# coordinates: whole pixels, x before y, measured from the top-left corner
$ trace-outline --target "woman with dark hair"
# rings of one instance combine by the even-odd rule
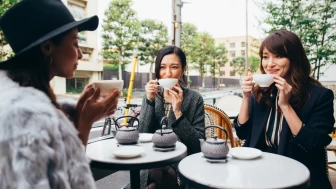
[[[183,51],[179,48],[175,46],[166,46],[159,50],[155,63],[155,72],[156,80],[149,81],[146,86],[146,94],[143,100],[141,110],[139,131],[143,133],[153,133],[159,128],[162,117],[167,116],[168,118],[168,128],[172,129],[178,137],[180,141],[186,145],[188,150],[188,154],[200,152],[200,144],[199,139],[204,139],[204,104],[202,96],[197,92],[184,87],[180,84],[184,78],[184,73],[186,69],[186,57]],[[166,168],[150,170],[147,183],[147,174],[143,185],[150,184],[148,188],[171,188],[169,189],[180,187],[177,185],[176,178],[177,174],[173,167],[164,167]],[[165,78],[177,78],[179,81],[173,89],[167,90],[159,89],[157,80]]]
[[[292,32],[284,30],[280,30],[271,34],[262,42],[259,53],[261,60],[260,69],[263,74],[273,74],[273,79],[274,83],[269,87],[265,88],[254,84],[251,74],[245,78],[242,83],[243,99],[241,106],[240,113],[234,121],[234,123],[238,137],[245,140],[244,146],[257,148],[263,151],[283,155],[294,159],[306,165],[310,172],[310,188],[332,188],[328,176],[326,147],[331,141],[329,134],[332,132],[335,121],[333,114],[334,111],[333,106],[334,95],[332,91],[323,87],[319,82],[310,76],[311,70],[311,66],[298,36]]]
[[[92,124],[96,121],[106,116],[114,113],[118,101],[119,91],[116,90],[99,102],[100,89],[94,90],[91,85],[87,86],[74,107],[67,105],[69,112],[63,109],[63,105],[58,103],[50,85],[50,80],[56,76],[67,78],[73,78],[78,64],[78,60],[82,58],[82,53],[78,45],[78,32],[86,30],[92,31],[98,27],[98,17],[94,16],[80,21],[76,21],[61,0],[21,0],[6,12],[0,19],[0,27],[5,37],[15,54],[13,58],[0,63],[0,180],[0,188],[14,189],[18,188],[87,189],[96,188],[85,152],[85,147]]]

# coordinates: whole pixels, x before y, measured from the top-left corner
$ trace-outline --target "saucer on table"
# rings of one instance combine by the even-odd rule
[[[139,136],[139,140],[138,141],[143,143],[147,142],[151,142],[152,140],[153,134],[151,133],[140,133]]]
[[[259,149],[248,147],[237,147],[230,149],[230,150],[229,154],[233,157],[239,159],[254,159],[262,155],[262,151],[259,150]]]
[[[112,152],[116,157],[121,158],[132,158],[137,157],[144,153],[144,149],[143,147],[135,146],[122,146],[117,148]]]

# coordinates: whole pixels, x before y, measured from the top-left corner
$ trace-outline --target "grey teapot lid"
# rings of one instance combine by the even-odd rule
[[[225,140],[221,139],[217,139],[217,135],[212,136],[210,139],[208,139],[205,141],[211,144],[221,144],[225,143]]]
[[[118,130],[125,131],[132,131],[136,130],[136,127],[123,127]]]

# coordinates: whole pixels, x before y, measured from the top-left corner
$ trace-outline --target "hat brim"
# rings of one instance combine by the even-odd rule
[[[54,37],[73,28],[78,28],[78,32],[83,31],[93,31],[97,29],[99,22],[99,20],[97,16],[93,16],[79,21],[75,21],[62,26],[48,33],[35,41],[29,45],[19,52],[15,54],[15,56],[5,61],[1,62],[0,63],[3,63],[11,60],[14,59],[24,53],[35,47],[41,43]]]

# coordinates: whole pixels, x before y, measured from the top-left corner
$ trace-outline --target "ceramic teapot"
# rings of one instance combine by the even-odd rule
[[[222,139],[217,139],[217,135],[212,136],[211,138],[204,141],[204,139],[200,139],[201,150],[205,157],[211,159],[221,159],[226,158],[227,155],[229,151],[229,146],[228,148],[227,141],[228,135],[226,130],[219,126],[209,126],[205,129],[213,128],[217,128],[220,129],[224,131],[226,135],[226,139],[225,141]]]
[[[160,125],[161,129],[156,130],[152,138],[152,142],[153,142],[155,147],[164,148],[173,147],[177,141],[177,136],[173,131],[172,129],[167,129],[168,118],[165,115],[161,120],[161,121]]]
[[[139,126],[139,122],[138,118],[131,116],[120,116],[116,121],[117,123],[115,124],[116,128],[116,131],[115,138],[119,144],[130,144],[137,143],[139,136],[138,128],[134,125],[134,124],[136,121]],[[118,120],[122,119],[126,119],[124,118],[128,118],[128,122],[133,124],[128,124],[127,123],[126,127],[118,127]]]

